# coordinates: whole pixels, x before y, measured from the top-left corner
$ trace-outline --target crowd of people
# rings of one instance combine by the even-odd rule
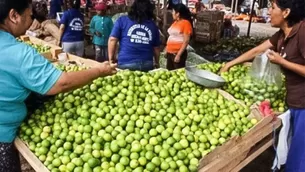
[[[119,68],[124,69],[145,71],[149,71],[159,67],[160,48],[161,42],[159,29],[156,24],[155,6],[150,0],[135,0],[126,16],[121,16],[114,24],[110,17],[106,15],[107,9],[107,4],[103,2],[97,3],[94,7],[97,13],[90,21],[89,31],[92,36],[92,41],[95,51],[95,60],[99,62],[110,61],[118,64]],[[166,49],[168,62],[166,67],[171,70],[184,67],[186,62],[187,54],[186,48],[193,33],[192,19],[190,10],[184,4],[180,3],[173,6],[173,17],[174,21],[168,32],[169,36]],[[61,45],[64,52],[70,53],[82,57],[84,54],[84,15],[80,12],[81,0],[69,0],[67,7],[59,21],[60,25],[59,31],[60,39],[59,45]],[[58,1],[58,7],[50,10],[50,16],[54,16],[53,12],[60,8],[62,2]],[[118,54],[116,49],[119,49]]]

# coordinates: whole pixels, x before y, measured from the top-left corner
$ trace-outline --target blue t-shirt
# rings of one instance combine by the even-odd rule
[[[125,64],[140,61],[140,60],[147,61],[153,61],[153,57],[154,47],[157,47],[161,45],[160,38],[158,27],[156,25],[153,21],[146,21],[140,24],[135,21],[133,21],[127,16],[121,16],[116,22],[114,26],[112,31],[111,36],[116,38],[119,40],[120,46],[118,57],[118,65]]]
[[[93,17],[90,23],[90,31],[92,35],[93,33],[93,44],[102,46],[106,46],[108,45],[108,41],[111,31],[113,27],[113,22],[111,18],[106,16],[101,16],[97,15]],[[98,36],[94,34],[97,31],[102,35]]]
[[[84,41],[84,34],[83,30],[84,24],[84,17],[83,15],[79,10],[75,9],[70,9],[67,11],[65,11],[61,19],[60,24],[64,24],[65,26],[65,28],[62,39],[62,42],[73,42]]]
[[[1,37],[0,46],[0,96],[0,142],[12,143],[16,136],[17,131],[25,117],[27,112],[24,100],[27,98],[31,91],[36,92],[41,94],[45,94],[49,91],[59,78],[61,76],[62,72],[58,70],[34,49],[27,45],[18,41],[10,34],[6,32],[0,31],[0,39]]]

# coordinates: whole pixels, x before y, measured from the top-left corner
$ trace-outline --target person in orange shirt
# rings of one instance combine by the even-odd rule
[[[183,4],[179,4],[175,6],[172,13],[174,21],[174,22],[168,30],[169,36],[166,49],[167,66],[166,66],[168,70],[172,70],[185,67],[185,65],[187,57],[187,51],[186,49],[189,43],[191,36],[193,33],[193,28],[192,24],[191,13],[187,7]]]

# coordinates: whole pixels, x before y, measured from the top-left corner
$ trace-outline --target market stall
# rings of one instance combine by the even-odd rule
[[[257,106],[250,104],[237,94],[230,95],[230,86],[221,88],[225,90],[206,88],[195,84],[186,78],[184,68],[174,71],[158,70],[148,73],[121,71],[115,76],[97,79],[90,85],[72,92],[58,95],[52,101],[46,102],[44,107],[34,112],[30,117],[21,127],[20,138],[15,139],[15,144],[18,150],[36,171],[42,172],[51,170],[56,171],[82,171],[89,170],[100,171],[106,168],[116,171],[144,170],[201,171],[238,171],[271,146],[274,141],[272,135],[281,125],[280,120],[262,113]],[[75,62],[76,66],[91,67],[97,64],[97,62],[68,54],[69,61]],[[217,72],[221,64],[209,63],[197,66],[200,68]],[[232,75],[245,70],[242,66],[231,71]],[[67,70],[81,70],[77,67],[73,67]],[[229,76],[229,84],[234,85]],[[68,69],[63,66],[58,66],[64,70]]]

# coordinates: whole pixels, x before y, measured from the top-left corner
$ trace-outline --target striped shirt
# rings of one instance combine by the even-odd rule
[[[183,44],[184,40],[184,35],[192,35],[193,30],[192,27],[191,23],[187,20],[178,20],[180,21],[175,21],[168,30],[169,36],[167,43],[167,49],[166,47],[167,52],[172,53],[178,53]]]

